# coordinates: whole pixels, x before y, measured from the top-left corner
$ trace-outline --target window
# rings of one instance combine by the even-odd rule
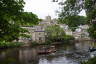
[[[38,34],[41,35],[41,33]]]
[[[42,41],[42,37],[39,37],[39,41]]]

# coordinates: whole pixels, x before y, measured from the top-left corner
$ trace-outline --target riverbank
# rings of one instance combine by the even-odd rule
[[[74,42],[74,40],[69,40],[71,41],[59,42],[46,42],[42,43],[32,42],[30,46],[32,47],[36,46],[45,45],[46,46],[47,45],[51,45],[49,46],[54,45],[62,45],[66,44],[64,45],[69,44],[73,44]]]
[[[4,49],[9,48],[19,47],[23,45],[21,42],[12,42],[0,41],[0,49]]]
[[[5,49],[0,50],[0,57],[1,59],[0,64],[30,64],[28,63],[33,64],[80,64],[81,61],[86,61],[84,60],[88,59],[90,54],[86,54],[88,53],[84,52],[86,49],[86,52],[88,48],[87,47],[92,43],[91,40],[89,44],[89,42],[79,42],[72,44],[70,42],[70,46],[68,43],[65,45],[66,44],[62,45],[63,44],[55,46],[56,48],[56,52],[54,53],[49,54],[45,55],[40,55],[36,52],[40,51],[38,50],[44,46],[29,47],[21,48],[23,47],[19,48],[10,48],[5,50]],[[79,52],[79,53],[76,52],[80,51]],[[76,45],[78,44],[79,46]]]
[[[62,42],[49,42],[49,41],[42,43],[33,42],[31,43],[27,46],[25,46],[23,42],[12,42],[0,41],[0,49],[12,48],[19,47],[33,47],[43,45],[56,45],[69,44],[69,42],[68,41]]]
[[[33,47],[43,45],[61,45],[66,44],[64,45],[69,44],[74,44],[76,42],[85,42],[86,40],[81,41],[75,40],[69,40],[67,41],[66,39],[65,41],[57,42],[48,41],[43,43],[38,42],[40,43],[38,43],[34,41],[35,42],[30,42],[27,46],[23,44],[25,43],[21,42],[12,42],[0,41],[0,49],[7,48],[22,47]],[[89,41],[89,40],[88,39],[88,41]],[[90,39],[90,41],[91,41],[91,40]]]
[[[96,57],[95,57],[93,58],[92,58],[87,61],[81,62],[81,64],[96,64]]]

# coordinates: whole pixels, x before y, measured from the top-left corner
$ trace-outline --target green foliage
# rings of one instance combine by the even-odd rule
[[[65,37],[65,33],[64,30],[57,25],[52,25],[54,26],[48,26],[45,30],[47,34],[47,38],[50,40],[55,40],[63,37],[64,35]]]
[[[34,46],[41,45],[35,41],[32,41],[30,46]]]
[[[24,44],[21,43],[19,42],[12,42],[0,41],[0,48],[9,48],[14,47],[18,47]]]
[[[86,62],[81,62],[81,64],[95,64],[96,62],[96,57],[90,59]]]
[[[21,13],[23,10],[24,5],[24,1],[22,0],[0,0],[0,18],[1,22],[4,22],[5,21],[9,23],[9,22],[12,23],[10,22],[14,22],[19,19],[21,18],[19,18],[21,14]],[[0,22],[0,24],[1,24],[1,23]]]
[[[58,20],[59,23],[67,24],[71,30],[72,28],[73,32],[76,28],[77,27],[80,25],[82,25],[87,24],[86,17],[82,16],[75,15],[73,16],[63,17],[62,19],[61,16]]]
[[[36,15],[31,12],[23,12],[21,18],[21,25],[24,26],[32,26],[38,24],[38,21],[41,19],[38,19],[37,15]]]
[[[96,26],[91,26],[88,30],[90,37],[92,37],[94,40],[96,37]]]
[[[90,28],[88,29],[90,36],[94,39],[96,39],[96,21],[92,21],[92,20],[96,20],[96,7],[95,9],[96,5],[96,1],[94,0],[85,0],[85,7],[87,16],[87,20],[90,21]]]
[[[47,39],[45,43],[47,45],[49,45],[53,43],[53,41],[48,39]]]
[[[22,9],[24,4],[23,0],[0,0],[0,40],[6,40],[10,41],[16,37],[17,36],[19,35],[17,35],[20,30],[20,27],[16,24],[16,20],[17,22],[20,18],[18,17],[20,16],[22,11],[24,10]]]
[[[62,18],[63,17],[73,16],[79,14],[83,7],[82,3],[83,5],[83,1],[81,0],[66,0],[65,2],[61,2],[61,4],[60,4],[62,7],[61,13],[58,15]],[[79,4],[79,2],[80,2],[80,3]],[[62,3],[63,3],[63,4],[62,5]]]
[[[86,21],[86,17],[77,15],[83,10],[84,4],[83,6],[84,2],[83,0],[66,0],[65,2],[61,2],[60,6],[61,5],[62,6],[61,11],[59,14],[59,21],[58,19],[59,23],[64,23],[68,25],[72,30],[73,32],[76,28],[77,27],[80,25],[89,23]],[[62,3],[63,3],[63,4],[62,5]],[[74,29],[74,27],[75,27],[75,28]]]
[[[57,25],[52,25],[54,26],[48,26],[45,30],[47,34],[46,39],[48,40],[46,42],[50,44],[50,43],[58,41],[65,41],[66,40],[67,41],[75,38],[73,38],[73,37],[65,34],[64,30]]]
[[[74,40],[74,37],[69,35],[67,35],[63,37],[63,40],[66,41]]]
[[[23,0],[0,0],[0,40],[3,41],[3,40],[7,41],[18,40],[18,37],[23,35],[20,33],[23,33],[27,31],[28,30],[26,30],[20,27],[23,25],[25,26],[26,25],[32,25],[37,24],[39,20],[38,21],[38,17],[34,14],[30,12],[23,12],[23,8],[25,3],[24,2]],[[23,36],[25,36],[24,33]]]
[[[77,15],[83,10],[85,10],[87,17],[87,22],[90,24],[88,25],[92,25],[91,26],[89,30],[90,35],[92,38],[96,38],[96,32],[95,34],[96,28],[95,30],[96,26],[95,28],[96,22],[96,21],[95,21],[95,24],[94,23],[94,22],[91,21],[93,20],[96,20],[96,6],[96,0],[66,0],[66,1],[61,3],[62,7],[62,10],[60,14],[59,15],[60,19],[61,17],[60,21],[63,17],[63,21],[66,17],[68,17],[72,16]],[[70,22],[69,20],[68,22]],[[78,20],[78,22],[79,22],[79,21]],[[85,23],[85,22],[84,21],[84,23]],[[77,24],[77,23],[76,22],[76,24]],[[70,25],[69,24],[69,26],[70,26]]]
[[[96,7],[95,9],[96,5],[95,7],[96,1],[94,0],[85,0],[85,5],[84,3],[85,7],[85,8],[87,16],[88,21],[92,21],[91,20],[96,18]]]

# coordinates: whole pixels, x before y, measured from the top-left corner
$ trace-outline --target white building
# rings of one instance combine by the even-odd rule
[[[89,34],[87,30],[89,27],[88,25],[81,25],[75,30],[77,31],[73,32],[73,36],[77,39],[90,39],[89,36]]]

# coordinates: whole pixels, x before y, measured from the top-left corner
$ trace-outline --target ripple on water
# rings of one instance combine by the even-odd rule
[[[74,60],[70,60],[68,59],[64,56],[65,57],[60,57],[49,60],[44,57],[42,58],[40,58],[39,63],[40,64],[77,64],[79,63],[72,61]]]

